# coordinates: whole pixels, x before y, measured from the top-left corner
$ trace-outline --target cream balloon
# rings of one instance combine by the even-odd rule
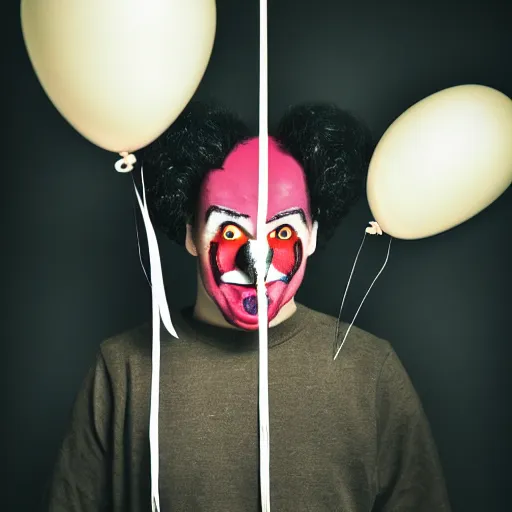
[[[435,235],[461,224],[480,212],[497,199],[512,184],[512,100],[497,90],[479,85],[461,85],[438,92],[415,104],[394,121],[378,143],[370,164],[367,185],[367,196],[372,213],[383,231],[396,238],[417,239]]]
[[[23,33],[28,53],[40,83],[55,106],[74,128],[90,141],[102,148],[119,153],[136,151],[150,143],[168,128],[188,103],[199,85],[210,58],[216,30],[216,0],[21,0],[21,17]]]

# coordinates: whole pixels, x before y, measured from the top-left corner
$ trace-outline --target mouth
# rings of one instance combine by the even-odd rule
[[[231,298],[230,303],[235,297],[239,300],[235,300],[247,316],[257,318],[258,306],[255,273],[252,271],[252,276],[247,272],[237,269],[222,273],[219,268],[217,261],[218,243],[211,243],[209,254],[210,258],[210,265],[216,286]],[[275,302],[277,290],[283,290],[291,281],[301,264],[302,260],[302,255],[301,244],[298,240],[294,246],[295,260],[293,267],[289,273],[285,274],[280,271],[270,264],[265,281],[266,287],[266,294],[269,311],[269,319],[277,314],[279,302]],[[232,304],[236,309],[236,305]]]
[[[218,244],[213,242],[210,247],[210,264],[215,282],[218,287],[222,284],[235,285],[250,288],[256,288],[256,281],[255,272],[252,272],[252,276],[248,273],[238,269],[222,273],[218,267],[217,260]],[[288,274],[285,274],[276,269],[271,263],[265,280],[266,285],[277,282],[289,283],[301,265],[302,259],[301,242],[296,242],[294,246],[295,259],[294,266]]]

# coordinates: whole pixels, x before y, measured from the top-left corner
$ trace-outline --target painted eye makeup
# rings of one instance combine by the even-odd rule
[[[291,239],[295,233],[295,231],[291,226],[287,225],[281,225],[269,234],[269,238],[276,239],[285,241]]]
[[[222,229],[221,235],[224,240],[231,241],[237,240],[243,236],[244,234],[240,228],[234,224],[226,224]]]

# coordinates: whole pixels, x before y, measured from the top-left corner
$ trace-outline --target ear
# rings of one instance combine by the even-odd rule
[[[194,239],[194,231],[193,226],[187,223],[186,226],[186,230],[185,245],[186,249],[192,256],[196,256],[196,258],[198,254],[196,245]]]
[[[317,244],[318,226],[318,222],[314,220],[311,230],[309,242],[307,249],[307,256],[309,257],[315,252]]]

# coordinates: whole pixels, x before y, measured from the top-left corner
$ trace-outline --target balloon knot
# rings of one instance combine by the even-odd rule
[[[120,155],[122,158],[116,162],[115,167],[116,171],[122,173],[127,173],[132,171],[136,162],[136,158],[133,154],[126,152],[121,152]]]
[[[367,229],[364,231],[368,234],[375,235],[381,235],[384,233],[383,232],[379,225],[376,221],[371,221],[370,223],[369,221],[370,227],[365,228]]]

